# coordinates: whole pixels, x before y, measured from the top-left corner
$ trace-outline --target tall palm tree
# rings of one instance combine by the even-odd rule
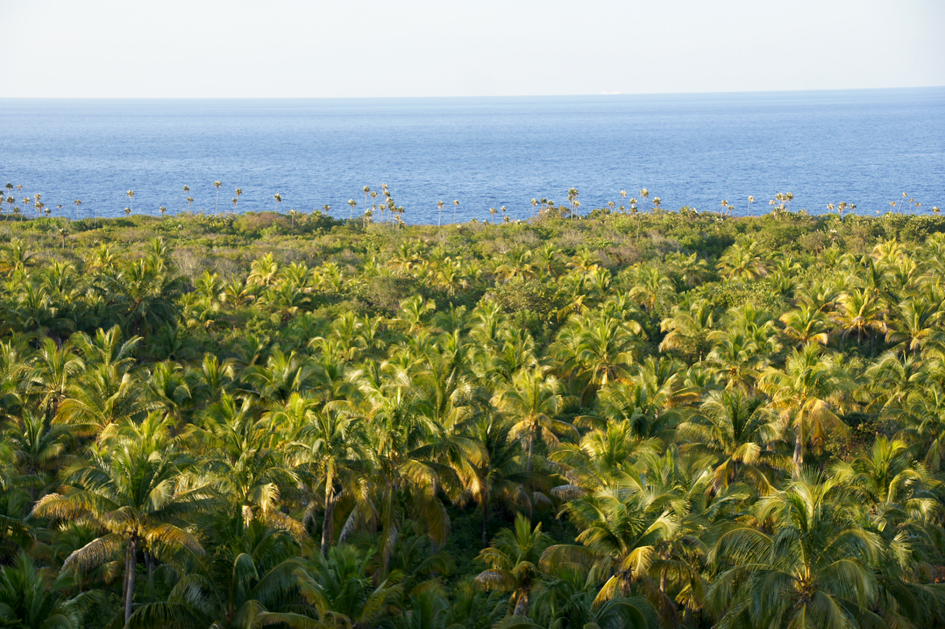
[[[220,181],[215,181],[213,184],[216,189],[215,212],[214,211],[215,215],[218,211],[218,204],[220,188],[221,188],[222,184]]]
[[[130,210],[133,210],[133,199],[135,195],[134,191],[129,189],[126,193],[126,195],[129,199],[129,204]],[[131,212],[129,211],[130,212],[126,212],[126,214]]]
[[[846,400],[853,387],[853,383],[843,368],[842,355],[824,356],[820,344],[809,343],[787,357],[784,369],[768,368],[759,379],[759,388],[771,397],[772,407],[780,412],[783,423],[793,426],[795,439],[794,456],[795,473],[800,473],[804,458],[805,445],[811,441],[819,449],[826,441],[828,430],[843,436],[849,430],[835,412]]]
[[[855,504],[845,495],[837,479],[814,473],[800,474],[786,489],[759,500],[754,511],[759,527],[746,522],[729,527],[720,535],[709,556],[710,563],[719,569],[719,575],[707,594],[709,609],[719,614],[722,627],[868,627],[885,625],[877,577],[872,567],[882,553],[880,537],[864,529],[857,520]]]
[[[185,185],[183,187],[184,197],[182,197],[178,214],[182,210],[182,206],[184,201],[187,200],[188,202],[192,202],[192,199],[188,198],[188,194],[190,190],[189,186]]]
[[[438,214],[438,227],[442,226],[441,225],[442,211],[444,205],[444,201],[439,201],[437,202]]]
[[[321,504],[323,511],[322,519],[321,552],[325,557],[334,542],[334,507],[343,492],[354,493],[358,478],[358,472],[365,468],[366,455],[362,447],[363,439],[359,432],[362,427],[355,414],[331,406],[320,411],[310,413],[307,424],[300,428],[293,444],[296,452],[293,456],[299,460],[298,467],[309,479],[314,489],[320,487],[323,497]],[[280,414],[273,414],[273,421],[279,422]],[[313,501],[312,506],[318,503]]]
[[[79,221],[78,217],[79,205],[81,205],[83,201],[76,199],[74,203],[76,207],[76,213],[75,215],[76,219],[74,220]]]
[[[61,492],[45,495],[32,510],[35,516],[61,520],[88,521],[108,532],[71,554],[63,565],[63,571],[73,566],[82,571],[100,564],[119,552],[124,552],[124,622],[128,622],[133,610],[137,556],[139,550],[146,551],[158,559],[168,559],[181,550],[202,551],[199,541],[187,528],[182,516],[207,509],[211,496],[209,487],[198,482],[194,484],[181,475],[185,465],[183,457],[172,450],[148,450],[132,442],[119,444],[102,454],[91,454],[89,460],[80,460],[64,472],[65,484]]]
[[[508,415],[515,422],[511,428],[509,438],[521,440],[527,453],[526,472],[531,472],[534,444],[539,438],[554,447],[558,442],[557,434],[577,435],[577,430],[569,423],[557,418],[569,400],[561,395],[562,385],[558,379],[549,374],[550,369],[545,367],[536,367],[529,369],[524,369],[517,374],[510,385],[493,396],[493,402],[499,410]]]
[[[700,412],[678,426],[677,432],[691,443],[681,446],[682,451],[709,455],[714,458],[713,485],[716,490],[724,489],[742,477],[763,495],[774,490],[772,474],[790,465],[789,459],[778,454],[770,445],[779,435],[779,429],[765,412],[763,397],[751,397],[740,390],[712,391],[700,408]]]

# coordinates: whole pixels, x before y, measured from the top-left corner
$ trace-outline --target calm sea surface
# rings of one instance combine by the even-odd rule
[[[582,213],[620,198],[621,189],[636,197],[644,186],[668,209],[718,210],[722,198],[734,202],[736,214],[745,214],[749,194],[757,199],[750,212],[765,212],[776,192],[793,192],[793,208],[823,213],[828,202],[855,202],[858,213],[876,214],[905,192],[922,204],[921,213],[945,204],[945,88],[918,89],[728,94],[426,99],[220,100],[56,100],[0,99],[0,179],[24,186],[17,199],[40,192],[48,208],[61,203],[67,216],[75,216],[74,199],[81,199],[80,216],[117,216],[129,205],[125,192],[134,189],[133,212],[156,214],[162,204],[171,213],[189,209],[182,186],[189,185],[193,211],[231,211],[235,187],[242,188],[239,211],[273,209],[275,192],[284,198],[279,210],[311,210],[330,203],[334,216],[349,217],[348,198],[358,202],[357,213],[364,212],[364,185],[376,190],[385,183],[411,223],[437,223],[436,201],[444,200],[443,223],[453,221],[453,199],[460,200],[456,221],[489,218],[488,208],[505,205],[513,219],[532,215],[531,199],[545,197],[563,205],[569,187],[579,188]],[[214,180],[222,181],[218,205]]]

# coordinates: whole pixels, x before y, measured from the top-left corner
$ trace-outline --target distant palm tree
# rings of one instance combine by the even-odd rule
[[[491,216],[491,221],[493,225],[496,212],[496,210],[495,208],[491,208],[490,207],[489,212]]]
[[[459,205],[459,201],[454,199],[453,203],[454,207],[453,219],[453,223],[457,222],[456,221],[456,209],[457,209]]]
[[[442,211],[444,205],[444,201],[439,201],[437,202],[438,212],[438,227],[442,226],[441,225],[441,221]]]
[[[567,198],[571,206],[571,218],[573,219],[576,212],[576,200],[579,193],[578,189],[572,187],[568,190],[567,194]]]
[[[74,203],[76,207],[76,220],[79,220],[78,215],[79,205],[81,205],[83,201],[76,199]]]
[[[237,188],[235,191],[236,196],[233,202],[234,204],[234,211],[236,211],[237,206],[239,199],[243,192],[242,192],[241,188]]]
[[[132,211],[130,207],[126,207],[124,210],[124,212],[126,215],[126,217],[130,216],[131,212]]]
[[[135,195],[134,191],[132,190],[127,190],[126,195],[129,199],[129,211],[126,212],[126,214],[130,213],[130,210],[133,210],[133,199]]]
[[[179,214],[182,209],[182,205],[184,200],[187,200],[189,203],[192,202],[192,198],[188,197],[187,198],[187,193],[189,193],[189,186],[185,185],[184,184],[183,189],[185,195],[184,199],[183,197],[179,208]]]
[[[168,209],[164,206],[160,206],[159,208],[159,212],[160,212],[162,218],[164,217],[167,210]]]
[[[351,210],[350,215],[350,220],[354,221],[353,220],[353,215],[354,209],[357,204],[353,199],[349,199],[348,204],[349,205]]]
[[[324,204],[323,206],[323,210],[324,210],[326,214],[330,214],[331,210],[331,206],[328,204]]]
[[[276,210],[278,213],[278,209],[279,205],[282,201],[282,199],[281,194],[277,193],[273,195],[275,200],[276,206]]]
[[[221,188],[222,184],[220,181],[215,181],[213,184],[216,189],[215,214],[216,213],[218,212],[218,205],[220,186]]]

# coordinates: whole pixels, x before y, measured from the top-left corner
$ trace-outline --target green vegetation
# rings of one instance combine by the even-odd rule
[[[14,627],[347,627],[370,628],[945,627],[945,315],[945,220],[935,216],[813,216],[784,209],[754,219],[691,211],[612,213],[605,208],[577,218],[576,190],[565,207],[548,206],[530,223],[405,226],[396,207],[384,216],[336,220],[323,213],[148,216],[73,221],[5,215],[0,227],[0,625]]]

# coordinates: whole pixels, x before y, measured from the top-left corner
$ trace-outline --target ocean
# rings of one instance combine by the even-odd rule
[[[0,185],[13,182],[16,201],[39,192],[46,206],[71,218],[77,214],[73,201],[80,198],[79,216],[118,216],[130,205],[135,214],[190,212],[262,211],[276,209],[275,194],[282,195],[278,210],[312,211],[329,204],[334,217],[348,218],[352,211],[347,202],[353,198],[357,217],[365,211],[364,185],[378,192],[384,182],[408,223],[433,223],[490,219],[489,209],[505,206],[511,219],[533,216],[532,198],[566,204],[568,189],[577,188],[581,214],[608,203],[625,204],[645,187],[669,211],[685,206],[717,212],[723,199],[734,205],[733,215],[749,214],[748,196],[755,197],[750,214],[765,213],[777,192],[793,193],[792,209],[823,213],[828,203],[854,203],[857,213],[874,215],[908,194],[903,209],[926,213],[934,206],[945,207],[945,88],[908,89],[664,95],[394,99],[158,100],[0,99]],[[232,203],[236,187],[243,191],[236,206]],[[445,201],[441,216],[436,202]]]

